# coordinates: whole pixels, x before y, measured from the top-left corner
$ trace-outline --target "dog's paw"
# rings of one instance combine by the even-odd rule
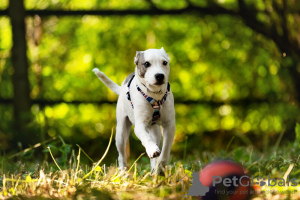
[[[126,167],[118,167],[118,172],[121,173],[125,172],[129,169]]]
[[[127,167],[121,168],[122,167],[118,167],[118,175],[119,177],[128,178],[129,176],[129,174],[127,170]]]
[[[147,148],[146,149],[147,154],[151,159],[159,156],[161,152],[159,148],[156,144],[154,144],[152,145]]]
[[[162,176],[164,176],[165,172],[166,172],[167,162],[163,161],[158,161],[160,160],[156,161],[160,163],[159,164],[154,166],[151,166],[151,172],[152,174],[156,174]]]
[[[157,176],[165,176],[165,173],[163,169],[162,171],[162,169],[158,167],[158,169],[154,168],[155,169],[151,169],[151,175],[152,177]]]

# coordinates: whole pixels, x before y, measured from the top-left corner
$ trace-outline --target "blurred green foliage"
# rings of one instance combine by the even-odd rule
[[[220,138],[230,135],[242,135],[246,137],[267,135],[275,136],[282,131],[292,129],[299,118],[299,108],[293,98],[293,86],[287,70],[282,64],[282,56],[273,42],[254,32],[243,24],[242,20],[225,15],[214,17],[208,16],[184,15],[174,16],[109,16],[43,17],[35,16],[26,18],[28,47],[28,56],[30,64],[29,77],[31,85],[31,99],[62,100],[66,103],[42,106],[32,105],[32,112],[36,117],[35,123],[39,125],[48,137],[60,135],[72,142],[89,144],[95,138],[109,138],[111,128],[115,126],[115,104],[99,105],[85,102],[105,100],[113,102],[117,100],[117,96],[100,82],[91,70],[97,67],[109,76],[115,83],[121,84],[125,77],[134,70],[134,51],[164,47],[171,59],[171,73],[170,78],[171,88],[175,96],[177,128],[175,142],[183,144],[186,135],[197,135],[197,144],[212,132],[217,132]],[[26,9],[111,9],[148,8],[146,1],[95,0],[91,1],[67,0],[25,0]],[[12,34],[8,17],[0,17],[0,98],[13,98],[11,75],[13,71],[10,58],[10,49],[12,45]],[[3,146],[7,148],[7,142],[11,139],[11,129],[13,118],[12,106],[0,104],[0,138]],[[155,1],[160,8],[181,8],[186,6],[185,2],[165,1]],[[0,9],[7,8],[8,0],[0,2]],[[225,6],[234,7],[233,1],[223,0]],[[83,101],[79,104],[67,104],[72,101]],[[186,105],[184,101],[200,102]],[[196,4],[204,3],[196,0]],[[211,138],[211,146],[215,138]]]

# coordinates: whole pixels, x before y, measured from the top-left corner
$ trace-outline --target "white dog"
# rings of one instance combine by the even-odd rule
[[[135,72],[129,75],[123,82],[121,87],[115,83],[102,72],[96,68],[92,70],[106,86],[119,95],[117,106],[117,113],[116,144],[119,155],[118,159],[119,167],[123,169],[127,167],[126,145],[128,145],[129,134],[131,126],[135,125],[134,131],[136,135],[140,140],[145,148],[147,153],[151,160],[151,167],[152,171],[156,169],[157,163],[163,168],[168,162],[171,148],[175,132],[175,118],[174,99],[168,81],[169,71],[170,73],[169,63],[170,59],[164,49],[151,49],[144,51],[137,51],[134,62],[136,66]],[[163,139],[162,152],[159,147],[161,138],[160,125],[163,127]],[[156,157],[159,157],[157,162]]]

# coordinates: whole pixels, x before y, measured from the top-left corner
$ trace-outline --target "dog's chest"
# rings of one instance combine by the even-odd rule
[[[130,77],[132,78],[127,78],[122,86],[122,95],[119,97],[122,98],[124,110],[129,119],[133,125],[140,122],[146,125],[156,125],[154,124],[162,125],[164,119],[162,118],[167,117],[165,114],[165,110],[167,110],[168,98],[169,100],[170,87],[168,83],[167,91],[163,94],[157,94],[153,96],[146,93],[138,86],[136,77],[134,75]]]
[[[135,109],[132,109],[130,101],[128,101],[128,100],[123,103],[127,104],[125,106],[125,110],[128,117],[132,124],[135,125],[137,119],[140,123],[141,122],[150,126],[153,122],[153,115],[155,111],[151,105],[144,99],[138,99],[140,100],[135,99],[133,100],[134,108]],[[161,125],[162,123],[162,119],[164,118],[165,114],[164,110],[164,105],[161,105],[159,109],[159,117],[155,120],[155,124]]]

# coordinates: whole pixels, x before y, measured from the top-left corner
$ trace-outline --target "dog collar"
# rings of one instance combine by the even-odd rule
[[[167,89],[167,90],[165,94],[162,99],[157,101],[151,97],[145,94],[138,85],[136,85],[137,89],[151,105],[154,110],[153,117],[152,116],[152,121],[151,125],[157,124],[156,123],[157,119],[161,118],[160,117],[160,114],[159,109],[160,111],[160,106],[166,101],[168,94],[169,91],[170,93],[170,85],[168,82]],[[130,102],[133,110],[134,108],[134,107],[130,97],[130,86],[133,79],[135,75],[133,75],[130,79],[127,84],[128,91],[127,94],[127,98]]]

